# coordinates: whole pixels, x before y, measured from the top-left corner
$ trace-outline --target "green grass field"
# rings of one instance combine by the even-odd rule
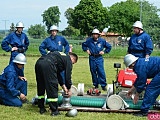
[[[129,114],[109,113],[105,113],[85,112],[78,112],[78,116],[77,116],[73,118],[65,117],[65,111],[61,111],[61,115],[53,118],[50,115],[48,111],[45,115],[40,115],[38,111],[38,107],[37,106],[33,106],[30,104],[24,104],[22,108],[10,107],[0,105],[0,118],[4,120],[12,120],[10,119],[17,120],[40,120],[38,119],[45,120],[53,119],[58,120],[64,120],[62,119],[70,120],[74,119],[75,120],[127,120],[131,119],[136,120],[146,120],[145,116],[144,118],[134,117],[133,115]],[[92,87],[91,77],[89,69],[88,60],[88,55],[84,52],[82,51],[81,47],[82,46],[78,43],[82,41],[76,41],[70,40],[69,42],[74,45],[73,46],[73,52],[77,53],[80,57],[78,61],[73,67],[72,78],[73,84],[77,87],[78,83],[84,83],[85,85],[85,94],[88,89]],[[27,98],[31,101],[31,100],[36,94],[36,84],[34,68],[35,63],[38,58],[39,58],[40,54],[38,50],[38,48],[42,40],[31,40],[31,42],[29,48],[27,52],[27,63],[25,66],[25,77],[27,78],[28,82],[28,94]],[[114,63],[121,63],[122,67],[121,69],[125,68],[124,67],[123,62],[123,58],[126,53],[127,49],[127,47],[124,48],[120,47],[113,47],[110,53],[105,55],[104,56],[104,62],[105,70],[107,77],[107,81],[108,83],[112,83],[112,81],[116,79],[116,70],[113,66]],[[8,64],[10,56],[10,53],[3,51],[0,46],[0,71],[2,71]],[[159,56],[160,54],[159,50],[157,49],[156,48],[152,54],[152,56]],[[60,86],[59,89],[61,89]]]
[[[53,118],[50,115],[48,111],[45,115],[40,115],[38,111],[38,107],[37,106],[33,106],[30,104],[24,104],[23,107],[19,108],[13,107],[9,107],[0,105],[0,113],[1,119],[8,120],[12,120],[10,119],[17,120],[39,120],[37,119],[46,120],[53,119],[57,120],[61,120],[65,119],[68,120],[72,119],[77,120],[103,120],[127,120],[131,119],[138,120],[144,120],[147,118],[142,118],[134,117],[133,115],[129,114],[108,113],[104,113],[86,112],[78,112],[78,114],[77,116],[73,118],[65,117],[65,111],[61,111],[61,115]],[[89,70],[88,62],[88,58],[79,58],[79,61],[74,66],[72,75],[73,85],[77,86],[79,82],[80,83],[84,83],[85,85],[85,93],[88,89],[88,88],[92,87],[91,76]],[[36,94],[36,82],[35,78],[34,67],[35,63],[38,58],[39,57],[28,56],[27,59],[27,63],[25,66],[25,76],[27,77],[28,81],[28,98],[31,102],[31,100]],[[107,79],[108,83],[111,83],[113,79],[115,81],[116,69],[112,67],[115,62],[118,62],[122,64],[122,68],[124,67],[123,65],[123,61],[122,59],[110,58],[105,57],[105,63],[104,61],[105,70],[107,75]],[[9,58],[9,56],[0,56],[0,62],[1,68],[0,66],[0,71],[2,71],[4,67],[8,64]]]

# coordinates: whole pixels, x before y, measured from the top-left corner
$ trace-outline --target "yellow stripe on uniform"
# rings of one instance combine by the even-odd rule
[[[39,99],[45,98],[45,96],[38,96],[38,100]]]
[[[58,98],[48,98],[47,101],[50,102],[57,102],[58,100]]]
[[[63,52],[59,52],[62,56],[66,56],[67,55]]]

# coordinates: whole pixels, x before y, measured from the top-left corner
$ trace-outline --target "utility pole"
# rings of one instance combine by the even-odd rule
[[[140,20],[142,23],[142,1],[140,1]]]
[[[5,22],[5,33],[4,31],[6,37],[6,22],[10,20],[1,20]]]

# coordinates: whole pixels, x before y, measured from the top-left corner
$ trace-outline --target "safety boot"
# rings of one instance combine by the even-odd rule
[[[56,111],[52,111],[51,114],[51,116],[55,116],[60,115],[59,111],[57,109]]]
[[[142,111],[132,114],[135,116],[144,117],[148,115],[148,112],[143,112]]]
[[[107,88],[106,87],[102,87],[103,92],[104,91],[107,91]]]
[[[39,110],[40,114],[44,114],[46,111],[46,109],[44,108],[40,108],[40,112]]]

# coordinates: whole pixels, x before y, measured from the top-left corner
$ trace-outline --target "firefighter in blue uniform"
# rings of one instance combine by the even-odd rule
[[[47,38],[43,41],[39,47],[39,52],[40,50],[41,55],[45,55],[49,52],[57,51],[64,52],[66,54],[70,53],[69,52],[70,47],[69,49],[69,45],[68,41],[63,37],[58,35],[57,36],[58,30],[57,26],[54,25],[50,27],[51,36]],[[64,76],[65,72],[63,70],[61,73],[63,81],[65,82],[65,74]],[[47,48],[47,52],[46,50]]]
[[[86,51],[89,55],[89,60],[90,70],[92,77],[92,81],[95,88],[98,88],[99,83],[100,84],[102,88],[102,90],[106,90],[106,85],[107,85],[106,81],[106,77],[104,69],[104,61],[102,55],[105,53],[109,53],[111,49],[111,45],[104,39],[100,37],[100,34],[98,29],[94,29],[92,32],[92,37],[87,39],[86,41],[82,43],[82,47],[83,51]],[[105,47],[105,51],[104,49]]]
[[[57,35],[58,30],[57,26],[54,25],[50,27],[51,36],[47,38],[43,41],[39,47],[39,50],[42,55],[45,55],[49,52],[58,51],[63,52],[67,54],[69,53],[69,44],[68,42],[64,37]],[[47,48],[47,52],[46,50]]]
[[[29,44],[29,40],[27,36],[23,31],[22,33],[24,26],[22,22],[18,22],[16,25],[16,31],[11,33],[3,40],[1,45],[2,49],[6,51],[7,52],[11,52],[11,55],[9,63],[11,63],[17,54],[22,53],[25,55],[25,53],[28,49]],[[22,77],[24,77],[24,67],[20,72],[19,70],[20,74],[18,74]]]
[[[6,51],[7,52],[11,52],[10,63],[11,63],[13,59],[14,59],[17,54],[22,53],[24,54],[27,50],[29,45],[29,40],[27,36],[23,31],[22,33],[24,26],[22,22],[18,22],[16,25],[16,31],[11,33],[3,40],[1,45],[2,49]]]
[[[35,69],[37,85],[38,101],[38,106],[40,109],[40,114],[42,114],[47,111],[46,110],[44,105],[45,97],[44,95],[46,90],[48,104],[49,104],[51,111],[51,116],[54,116],[59,114],[58,107],[58,82],[63,89],[65,94],[67,94],[69,98],[71,95],[71,90],[70,90],[72,83],[71,78],[72,68],[72,64],[76,63],[78,59],[78,57],[77,55],[73,53],[69,53],[69,55],[64,54],[66,53],[54,51],[56,52],[51,52],[46,55],[41,56],[37,61],[35,65]],[[63,82],[61,74],[60,76],[61,71],[65,71],[65,85]]]
[[[27,82],[25,77],[23,77],[19,78],[19,70],[21,70],[24,66],[25,63],[26,65],[26,57],[21,53],[20,53],[14,58],[13,62],[6,67],[0,76],[0,99],[3,105],[10,106],[21,107],[23,103],[27,101],[26,97],[27,95]]]
[[[134,84],[130,90],[128,92],[128,96],[130,96],[134,93],[135,95],[133,101],[134,103],[138,103],[137,102],[139,98],[139,94],[144,90],[145,90],[145,92],[143,100],[141,107],[141,111],[138,113],[137,113],[133,115],[140,116],[146,116],[148,115],[148,111],[149,109],[155,102],[160,93],[160,57],[149,57],[148,59],[144,58],[140,58],[133,56],[135,55],[129,54],[125,56],[124,61],[125,65],[131,69],[133,69],[136,74],[137,74],[137,78]],[[146,84],[147,78],[152,78],[151,82],[147,85]],[[133,92],[136,91],[136,93]]]
[[[132,35],[129,41],[128,52],[127,50],[128,54],[132,54],[137,57],[144,58],[145,58],[149,57],[153,50],[153,46],[151,38],[144,30],[143,32],[143,26],[141,22],[140,21],[136,21],[133,25],[133,30],[135,34]]]

